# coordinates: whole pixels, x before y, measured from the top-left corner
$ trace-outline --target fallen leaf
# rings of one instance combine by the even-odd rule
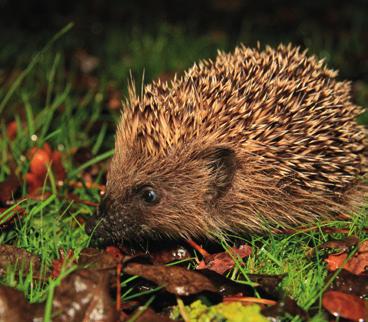
[[[108,272],[83,269],[72,273],[63,279],[60,285],[56,288],[53,303],[53,312],[58,312],[53,319],[54,322],[62,322],[66,321],[71,322],[87,321],[92,322],[116,322],[118,319],[118,313],[115,309],[115,306],[109,293],[109,276]]]
[[[364,240],[366,241],[362,241],[359,246],[358,253],[363,253],[368,252],[368,240]]]
[[[41,263],[39,257],[32,254],[23,249],[10,245],[0,245],[0,275],[4,275],[8,267],[11,266],[17,267],[18,273],[21,269],[25,275],[32,267],[33,277],[40,277]]]
[[[274,299],[279,299],[277,287],[286,275],[269,275],[251,274],[247,274],[247,277],[250,282],[258,284],[253,287],[243,283],[234,281],[214,271],[205,269],[207,270],[201,270],[200,273],[207,277],[217,289],[219,294],[223,296],[235,296],[233,295],[251,297],[257,296],[256,295],[255,291],[263,297]]]
[[[358,245],[359,243],[359,238],[355,236],[348,236],[348,237],[338,240],[331,240],[324,243],[317,248],[322,249],[337,249],[339,253],[335,253],[335,255],[340,254],[344,252],[348,252],[351,248]]]
[[[278,299],[279,297],[278,291],[278,287],[281,282],[285,278],[286,274],[274,275],[252,274],[247,274],[247,277],[251,282],[259,284],[256,286],[257,292],[263,295],[263,296],[268,295],[266,296],[271,297],[274,299]]]
[[[224,252],[208,255],[210,256],[205,257],[203,261],[198,264],[197,269],[209,269],[214,271],[220,274],[223,274],[233,268],[235,265],[233,258],[239,258],[243,259],[251,254],[252,250],[250,246],[244,244],[237,248],[233,247],[229,249],[229,252]],[[232,256],[228,253],[232,251]]]
[[[160,286],[162,286],[169,292],[181,296],[187,296],[191,294],[196,294],[204,291],[217,292],[217,289],[209,279],[203,275],[197,272],[191,271],[179,266],[171,266],[149,265],[131,262],[126,265],[124,272],[130,275],[138,275]]]
[[[223,296],[232,296],[236,295],[241,296],[254,296],[254,288],[248,285],[242,283],[238,283],[214,271],[205,269],[200,271],[200,275],[201,274],[208,278],[218,291],[219,294]]]
[[[348,255],[347,253],[340,253],[336,255],[334,254],[329,255],[325,260],[327,264],[327,269],[330,271],[335,271],[336,269],[343,268],[346,270],[358,275],[366,272],[366,268],[368,267],[368,260],[367,241],[364,241],[359,247],[357,252],[347,261]]]
[[[342,254],[335,255],[333,254],[328,256],[325,260],[325,261],[327,264],[327,270],[330,271],[334,271],[338,269],[343,267],[343,265],[347,258],[348,254],[344,253]]]
[[[366,321],[368,318],[368,306],[367,301],[360,298],[356,296],[337,291],[328,291],[323,294],[322,300],[322,304],[325,309],[331,314],[336,317],[340,317],[354,321]]]
[[[368,276],[363,274],[364,275],[357,275],[350,272],[346,270],[342,269],[339,273],[334,279],[330,287],[330,289],[347,293],[355,295],[361,297],[368,297]],[[330,273],[327,277],[328,282],[334,275],[334,273]]]
[[[174,261],[182,260],[187,259],[191,257],[188,251],[184,246],[180,245],[176,245],[175,247],[171,247],[171,248],[158,251],[155,251],[150,253],[152,261],[155,264],[165,264]]]
[[[287,296],[282,299],[278,301],[275,305],[268,307],[264,308],[261,312],[264,316],[271,317],[278,319],[285,317],[288,314],[294,316],[299,316],[303,321],[307,321],[309,320],[309,316],[307,312],[298,306],[295,300]]]
[[[13,173],[11,173],[6,179],[5,181],[0,182],[0,204],[7,206],[11,203],[18,190],[21,186],[21,183],[17,176]]]
[[[107,248],[106,246],[105,252],[109,254],[114,257],[117,262],[117,263],[121,263],[125,257],[125,256],[120,250],[120,249],[114,246],[108,246]]]
[[[109,268],[113,269],[121,262],[121,258],[117,256],[111,252],[108,252],[93,248],[84,248],[80,253],[77,263],[79,265],[91,269],[105,269]]]
[[[30,160],[30,171],[35,175],[40,178],[44,178],[45,177],[47,172],[47,168],[50,163],[50,157],[49,153],[45,149],[39,148],[37,148],[31,152],[32,156]]]
[[[0,320],[5,322],[9,321],[14,322],[24,322],[43,321],[44,313],[43,304],[31,304],[27,302],[25,298],[23,293],[15,289],[7,286],[0,286]]]

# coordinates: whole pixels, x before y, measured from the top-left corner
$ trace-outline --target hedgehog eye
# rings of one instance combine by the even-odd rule
[[[153,189],[152,187],[146,187],[142,189],[142,197],[145,202],[150,205],[156,204],[159,202],[159,198],[157,194]]]

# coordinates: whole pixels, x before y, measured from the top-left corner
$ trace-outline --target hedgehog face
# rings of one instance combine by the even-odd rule
[[[214,209],[218,208],[219,203],[231,185],[235,170],[234,155],[230,149],[219,147],[212,147],[198,152],[181,155],[173,153],[164,157],[148,157],[134,155],[123,159],[114,156],[109,169],[106,196],[102,201],[94,220],[87,223],[87,232],[92,234],[102,244],[108,243],[117,245],[134,244],[138,245],[151,240],[188,238],[205,236],[218,226]],[[178,162],[185,157],[185,162]],[[124,167],[121,166],[123,160]]]

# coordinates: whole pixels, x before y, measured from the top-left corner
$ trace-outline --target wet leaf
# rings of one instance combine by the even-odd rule
[[[368,252],[368,240],[365,240],[361,242],[359,246],[358,251],[359,253],[363,253]]]
[[[165,264],[174,261],[176,261],[190,258],[191,256],[187,249],[183,246],[181,245],[177,245],[174,247],[155,252],[151,252],[151,257],[154,264]]]
[[[333,254],[328,256],[325,260],[325,261],[327,264],[327,270],[330,271],[334,271],[338,269],[343,267],[344,263],[346,260],[348,256],[348,254],[344,253],[336,255]]]
[[[86,267],[90,269],[100,269],[113,268],[117,266],[121,262],[122,258],[118,256],[111,251],[108,252],[93,248],[86,248],[81,251],[77,264],[81,266]]]
[[[53,312],[59,312],[52,321],[59,322],[65,321],[72,322],[86,321],[95,322],[116,322],[118,319],[118,314],[109,293],[109,276],[107,272],[82,269],[74,272],[63,279],[61,284],[56,288],[53,303]]]
[[[339,273],[334,279],[330,287],[333,290],[342,291],[340,292],[349,293],[361,297],[368,297],[368,275],[357,275],[343,269]],[[334,274],[330,273],[326,280],[328,281],[332,278]]]
[[[33,276],[38,277],[40,276],[41,262],[38,256],[32,254],[23,249],[11,245],[7,245],[3,244],[5,245],[0,245],[0,275],[3,275],[6,271],[7,267],[12,266],[17,267],[17,271],[22,270],[23,273],[27,273],[30,269],[32,265]]]
[[[337,251],[339,252],[334,254],[339,254],[344,252],[348,252],[351,248],[358,245],[359,243],[359,238],[355,236],[350,236],[343,239],[337,240],[331,240],[324,243],[317,248],[322,249],[332,249],[339,250]]]
[[[217,289],[209,279],[200,273],[188,270],[182,267],[177,266],[167,267],[169,266],[149,265],[131,262],[126,265],[124,272],[130,275],[138,275],[160,286],[162,286],[169,292],[181,296],[186,296],[199,293],[204,291],[217,292]]]
[[[26,300],[23,293],[13,288],[5,286],[0,286],[0,320],[5,322],[9,321],[14,322],[30,322],[43,321],[44,312],[43,309],[43,304],[29,304]]]
[[[346,270],[358,275],[366,272],[366,268],[368,267],[368,260],[367,241],[364,241],[359,247],[358,251],[354,254],[355,255],[348,260],[347,261],[348,255],[347,253],[341,253],[336,255],[334,254],[328,256],[325,260],[327,264],[327,268],[330,272],[340,268],[344,268]]]
[[[244,296],[255,296],[255,289],[263,296],[270,297],[273,299],[278,299],[278,292],[277,287],[284,277],[284,275],[268,275],[248,274],[247,277],[250,281],[250,282],[258,284],[253,287],[245,284],[236,282],[214,271],[208,270],[204,270],[200,272],[212,281],[215,286],[220,294],[224,296],[231,296],[235,295]]]
[[[331,314],[336,317],[340,317],[354,321],[364,321],[368,319],[368,306],[367,301],[360,298],[356,296],[337,291],[328,291],[323,294],[322,300],[322,304],[325,309]]]
[[[205,257],[204,261],[202,261],[198,264],[197,269],[209,269],[214,271],[220,274],[223,274],[231,269],[236,265],[232,257],[237,258],[241,258],[242,259],[250,255],[252,250],[250,246],[246,245],[242,245],[238,248],[233,247],[229,249],[229,252],[232,252],[232,256],[228,252],[224,252],[208,255],[210,256]]]
[[[252,282],[258,284],[258,286],[256,286],[257,291],[262,294],[267,294],[269,298],[270,297],[274,299],[275,299],[279,298],[279,294],[278,289],[279,285],[285,277],[286,276],[285,274],[281,275],[273,275],[251,274],[247,274],[248,279]]]
[[[4,182],[0,182],[0,205],[4,205],[5,206],[9,205],[12,201],[13,200],[13,196],[16,195],[17,192],[21,185],[21,183],[17,176],[13,173],[11,173]]]
[[[304,321],[308,321],[309,319],[308,313],[298,306],[295,300],[287,296],[277,302],[277,304],[266,308],[261,311],[262,314],[268,317],[278,318],[282,318],[286,316],[285,315],[289,314],[293,316],[298,316]]]

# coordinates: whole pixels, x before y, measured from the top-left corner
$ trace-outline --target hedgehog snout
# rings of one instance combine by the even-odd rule
[[[109,200],[105,197],[100,203],[95,213],[91,216],[86,219],[85,230],[88,235],[92,235],[92,241],[100,245],[102,244],[106,244],[111,240],[111,235],[109,227],[112,224],[109,224],[107,214],[109,206]]]

